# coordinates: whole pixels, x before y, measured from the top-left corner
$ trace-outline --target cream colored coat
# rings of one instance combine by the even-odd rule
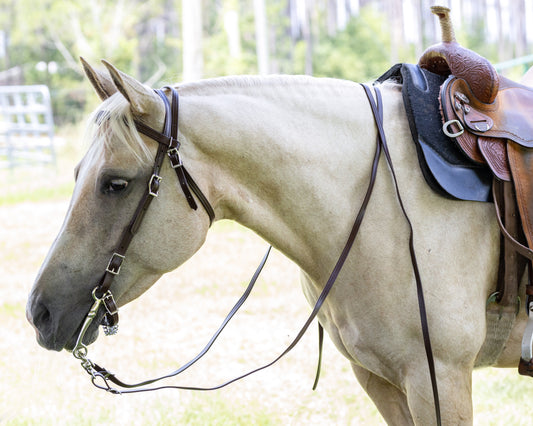
[[[366,96],[358,83],[302,77],[240,77],[202,81],[179,86],[180,100],[179,128],[182,160],[215,209],[217,219],[231,219],[251,228],[301,267],[304,294],[313,305],[343,247],[365,193],[375,146],[376,130]],[[347,262],[318,316],[336,346],[351,361],[355,374],[389,424],[435,424],[432,393],[420,325],[415,285],[408,249],[408,229],[399,208],[389,171],[382,157],[374,192],[360,231]],[[414,227],[415,244],[424,288],[444,425],[472,424],[471,374],[486,334],[485,305],[488,295],[495,290],[499,250],[499,232],[491,204],[451,201],[433,193],[422,178],[398,86],[382,85],[385,109],[385,128],[402,198]],[[144,137],[131,149],[112,132],[96,132],[92,147],[76,169],[77,181],[71,205],[63,226],[46,259],[29,298],[27,314],[43,347],[58,350],[72,347],[91,302],[91,294],[144,189],[152,165],[141,160],[147,150],[154,153],[156,143]],[[190,210],[168,164],[164,166],[161,195],[155,200],[129,250],[122,271],[111,288],[120,306],[143,294],[164,272],[177,268],[201,247],[210,226],[204,210]],[[104,102],[99,110],[121,109],[155,128],[163,127],[163,104],[154,92],[105,62],[109,74],[99,73],[85,63],[85,71]],[[518,363],[520,333],[524,325],[522,317],[497,364],[514,366]],[[127,181],[127,192],[109,194],[110,182]],[[90,340],[96,339],[97,329],[90,329]]]

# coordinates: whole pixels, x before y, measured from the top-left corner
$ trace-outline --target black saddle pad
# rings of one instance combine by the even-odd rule
[[[415,143],[419,162],[425,179],[431,188],[441,195],[454,199],[477,201],[492,201],[491,191],[492,181],[492,175],[489,169],[482,165],[476,164],[463,154],[455,141],[444,134],[442,130],[442,124],[438,97],[440,87],[446,78],[411,64],[397,64],[376,81],[381,82],[392,80],[401,84],[404,103],[413,139]]]

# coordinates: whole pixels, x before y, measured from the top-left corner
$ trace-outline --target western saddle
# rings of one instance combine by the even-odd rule
[[[499,225],[502,232],[502,243],[498,291],[495,296],[500,314],[506,312],[516,316],[519,284],[527,264],[529,277],[526,287],[526,308],[529,318],[522,344],[522,355],[519,367],[519,374],[533,376],[533,285],[531,281],[533,252],[533,88],[516,83],[498,74],[490,62],[481,56],[459,45],[455,38],[448,7],[432,6],[432,12],[438,16],[442,32],[442,42],[427,49],[419,60],[419,66],[440,75],[449,76],[440,89],[440,102],[444,133],[455,140],[466,155],[474,162],[488,165],[494,175],[493,198]]]

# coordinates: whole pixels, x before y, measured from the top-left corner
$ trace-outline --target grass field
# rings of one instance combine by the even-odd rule
[[[62,222],[72,185],[72,168],[81,151],[68,142],[61,151],[58,168],[40,168],[0,171],[0,320],[1,324],[0,353],[0,425],[380,425],[384,423],[368,398],[352,376],[348,363],[326,339],[322,377],[317,391],[311,391],[317,356],[317,340],[314,327],[290,354],[275,366],[221,390],[207,393],[179,391],[161,391],[156,393],[116,396],[94,389],[87,375],[70,354],[47,352],[38,346],[24,313],[27,295],[40,265]],[[121,310],[120,333],[113,337],[101,337],[90,349],[89,358],[104,365],[126,381],[137,381],[170,372],[194,356],[204,345],[240,295],[266,248],[266,244],[248,230],[228,221],[215,224],[204,247],[184,267],[165,276],[145,295]],[[305,320],[310,310],[299,287],[297,268],[275,251],[250,299],[203,361],[172,383],[188,385],[214,385],[268,362],[277,356],[293,338]],[[475,425],[532,425],[533,415],[526,409],[533,391],[533,381],[519,377],[515,370],[488,370],[474,372]]]

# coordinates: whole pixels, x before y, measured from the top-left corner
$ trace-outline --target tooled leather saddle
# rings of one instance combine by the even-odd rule
[[[442,31],[442,42],[427,49],[419,60],[420,67],[447,78],[441,86],[439,98],[444,133],[456,141],[461,150],[476,164],[488,166],[493,176],[492,193],[502,237],[498,290],[496,300],[504,311],[516,311],[519,283],[525,267],[529,264],[529,280],[526,289],[527,298],[526,309],[530,317],[522,345],[522,356],[519,368],[520,374],[533,376],[533,355],[531,347],[533,342],[533,286],[531,282],[533,251],[533,88],[516,83],[498,74],[488,60],[458,44],[455,39],[448,8],[433,6],[431,11],[438,16]]]

